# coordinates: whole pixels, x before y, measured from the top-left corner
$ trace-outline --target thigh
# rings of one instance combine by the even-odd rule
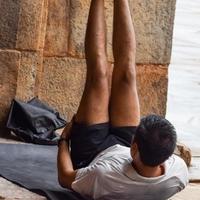
[[[116,67],[114,70],[113,74],[112,87],[111,94],[110,115],[110,120],[113,126],[137,126],[140,120],[140,109],[138,96],[136,82],[136,77],[134,69],[134,66],[129,66],[131,67],[126,67],[125,70],[121,67]]]
[[[108,65],[107,61],[101,60],[100,60],[92,66],[88,63],[87,71],[87,75],[85,87],[79,107],[77,113],[75,117],[75,121],[89,125],[107,122],[109,121],[108,107],[109,103],[109,86],[107,72],[103,71],[107,71]]]

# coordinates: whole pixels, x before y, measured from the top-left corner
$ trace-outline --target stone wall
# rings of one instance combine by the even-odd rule
[[[83,91],[85,80],[86,66],[84,58],[84,37],[86,28],[86,24],[89,10],[90,0],[0,0],[0,124],[0,128],[4,127],[10,104],[12,98],[16,98],[25,101],[35,96],[46,102],[55,108],[66,118],[70,119],[76,111]],[[168,65],[170,61],[172,41],[172,37],[175,8],[175,0],[130,0],[130,4],[135,26],[137,38],[137,62],[138,84],[142,115],[150,113],[155,113],[165,115],[166,105],[168,75]],[[108,29],[108,53],[109,61],[113,64],[112,45],[112,32],[113,0],[106,0],[106,17]]]

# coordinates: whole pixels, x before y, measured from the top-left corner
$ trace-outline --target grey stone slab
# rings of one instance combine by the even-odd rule
[[[0,177],[0,200],[46,200],[46,198],[42,196],[40,196],[27,190],[12,183]]]
[[[192,199],[193,200],[199,200],[200,194],[200,184],[189,184],[186,188],[186,189],[181,192],[177,194],[173,197],[168,200],[188,200]]]

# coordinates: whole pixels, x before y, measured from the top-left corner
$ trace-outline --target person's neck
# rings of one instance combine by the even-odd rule
[[[160,176],[164,174],[164,167],[165,166],[161,165],[154,167],[147,166],[141,163],[137,163],[137,164],[133,162],[132,163],[133,168],[137,171],[136,172],[142,176],[150,178],[151,177],[156,177]]]

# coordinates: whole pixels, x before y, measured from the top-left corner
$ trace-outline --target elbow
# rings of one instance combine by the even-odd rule
[[[70,181],[68,181],[68,177],[64,176],[62,176],[58,175],[58,181],[60,186],[67,189],[72,189],[71,184],[72,186],[72,182]]]
[[[58,176],[58,181],[60,186],[67,189],[71,189],[72,188],[68,186],[70,185],[65,181],[65,177],[61,176]]]
[[[58,181],[59,185],[63,188],[67,188],[66,187],[63,180],[61,179],[63,178],[58,177]]]

